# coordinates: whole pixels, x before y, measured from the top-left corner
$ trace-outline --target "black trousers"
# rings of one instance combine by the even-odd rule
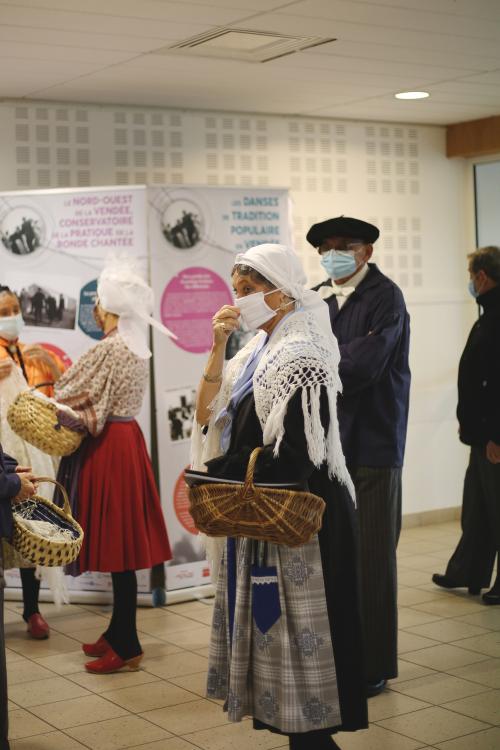
[[[397,571],[396,551],[401,529],[402,501],[402,468],[349,467],[356,489],[360,534],[361,606],[365,647],[367,682],[373,684],[383,679],[393,679],[398,675],[397,654]]]
[[[135,571],[112,572],[113,596],[113,608],[111,620],[104,636],[113,649],[122,659],[127,660],[139,655],[142,651],[137,632],[136,623],[137,597],[137,580]]]
[[[9,750],[8,733],[8,710],[7,679],[4,627],[4,587],[2,556],[2,546],[0,541],[0,750]]]
[[[462,536],[447,566],[446,574],[460,586],[478,586],[486,589],[490,583],[495,557],[500,551],[500,465],[491,463],[486,457],[485,448],[475,446],[471,448],[469,463],[464,479],[462,512],[461,516]]]

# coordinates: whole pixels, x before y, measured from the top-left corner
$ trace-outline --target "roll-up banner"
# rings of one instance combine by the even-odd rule
[[[0,284],[6,284],[19,295],[26,326],[21,335],[21,341],[27,343],[37,342],[59,355],[68,366],[103,336],[94,321],[92,312],[96,293],[96,281],[108,255],[135,257],[145,277],[149,277],[147,250],[147,211],[146,190],[145,186],[99,188],[0,193]],[[77,578],[67,577],[69,591],[107,591],[111,588],[109,574],[87,573]],[[139,421],[149,444],[150,438],[150,400],[146,397]],[[19,570],[7,570],[6,574],[7,586],[20,587]],[[144,570],[139,576],[140,591],[149,591],[149,572]]]
[[[167,568],[167,588],[171,590],[210,583],[210,572],[204,558],[204,552],[188,510],[188,497],[182,476],[189,461],[190,439],[197,385],[212,343],[212,316],[223,304],[233,304],[230,276],[236,254],[262,242],[290,243],[289,201],[287,190],[202,187],[148,187],[149,225],[152,281],[156,300],[156,314],[179,338],[164,345],[161,335],[154,332],[154,364],[161,494],[174,558]],[[227,356],[232,356],[243,345],[246,334],[235,332],[228,341]]]

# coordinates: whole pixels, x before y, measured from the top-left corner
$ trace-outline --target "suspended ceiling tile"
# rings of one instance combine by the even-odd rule
[[[157,40],[164,40],[179,39],[200,33],[215,25],[211,23],[183,22],[164,21],[132,18],[121,16],[101,15],[93,13],[66,12],[57,10],[27,9],[23,7],[3,5],[1,9],[2,26],[7,27],[26,27],[32,29],[58,31],[62,36],[67,32],[79,32],[83,37],[86,33],[94,35],[107,35],[118,38],[122,36],[151,38]],[[155,46],[160,46],[159,42],[155,42]]]
[[[483,73],[470,75],[462,79],[464,82],[474,84],[488,84],[494,86],[500,86],[500,69]]]
[[[415,62],[398,61],[397,68],[392,60],[373,59],[368,55],[361,57],[354,52],[350,55],[344,54],[323,54],[318,50],[311,50],[299,53],[289,58],[290,64],[295,67],[299,66],[305,69],[317,69],[341,71],[362,72],[393,75],[396,68],[398,75],[408,75],[418,79],[431,81],[466,75],[476,72],[472,69],[463,67],[428,65],[423,66]],[[276,60],[276,65],[281,61]]]
[[[68,62],[91,62],[102,65],[116,64],[130,59],[135,53],[110,50],[88,49],[68,46],[48,44],[26,44],[22,42],[11,42],[3,40],[0,45],[0,59],[11,58],[23,59],[36,66],[36,61],[50,60]]]
[[[438,47],[426,50],[424,57],[420,48],[410,48],[401,45],[397,37],[390,43],[380,43],[375,40],[371,42],[364,42],[361,47],[346,39],[337,39],[334,45],[328,45],[315,50],[315,54],[326,56],[330,54],[340,54],[355,58],[359,56],[364,59],[385,60],[398,63],[405,62],[416,64],[425,70],[427,66],[451,66],[455,68],[464,67],[474,71],[480,71],[498,67],[500,63],[500,46],[487,57],[479,52],[466,54],[458,47],[454,50],[442,50]]]
[[[169,42],[168,38],[162,41],[157,38],[134,36],[116,35],[116,36],[98,33],[86,33],[56,30],[51,29],[0,25],[0,42],[7,41],[18,41],[27,45],[31,43],[52,45],[64,45],[86,49],[122,50],[138,52],[148,52]]]
[[[346,0],[304,0],[283,8],[283,13],[309,17],[330,19],[336,21],[371,25],[373,36],[376,36],[381,26],[395,30],[401,29],[425,33],[445,31],[449,35],[495,39],[500,40],[500,26],[487,19],[478,17],[474,12],[467,16],[458,15],[452,12],[444,13],[437,10],[402,8],[396,3],[376,2],[353,2]]]
[[[2,65],[9,69],[9,79],[15,81],[22,77],[27,79],[31,76],[36,75],[54,75],[60,80],[67,80],[78,76],[82,76],[99,71],[102,67],[101,63],[97,63],[74,61],[68,61],[62,66],[60,61],[56,60],[36,60],[36,74],[33,70],[33,61],[20,57],[2,58]],[[2,79],[0,79],[0,89],[2,85]]]
[[[163,0],[93,0],[86,0],[84,4],[79,0],[23,0],[19,3],[7,0],[0,0],[0,14],[4,16],[4,7],[22,5],[26,10],[31,9],[43,12],[48,11],[83,14],[96,14],[100,15],[174,22],[192,22],[194,18],[197,23],[216,24],[229,24],[256,11],[243,7],[220,7],[215,3],[208,5],[193,4],[188,2],[170,2]],[[246,6],[252,6],[249,1]]]
[[[500,20],[500,7],[497,0],[475,0],[472,4],[470,0],[388,0],[387,4],[392,6],[403,7],[418,10],[427,10],[444,13],[453,13],[458,15],[475,16],[492,20]],[[368,0],[368,2],[373,2],[373,0]]]
[[[439,98],[446,95],[452,95],[459,98],[463,101],[473,101],[477,97],[493,103],[500,103],[500,83],[495,85],[489,84],[482,84],[461,80],[438,83],[428,87],[429,91],[434,98]]]
[[[341,104],[319,109],[313,113],[317,116],[345,117],[354,119],[383,120],[398,122],[433,123],[444,125],[448,124],[452,121],[457,122],[474,118],[474,112],[478,113],[477,117],[487,116],[492,113],[487,109],[479,107],[472,107],[462,104],[452,104],[435,102],[432,106],[417,107],[417,103],[401,102],[411,106],[402,107],[394,106],[400,102],[393,102],[374,99],[373,100],[345,105]],[[427,104],[429,100],[425,100],[419,104]]]
[[[381,26],[375,29],[371,23],[355,23],[302,16],[292,15],[293,6],[290,6],[290,13],[271,13],[245,22],[245,28],[260,29],[264,20],[266,30],[280,33],[329,36],[358,43],[373,42],[413,47],[419,49],[423,52],[428,49],[437,49],[455,51],[459,48],[462,54],[497,55],[500,37],[481,38],[461,37],[441,31],[423,33],[409,29],[397,29]]]

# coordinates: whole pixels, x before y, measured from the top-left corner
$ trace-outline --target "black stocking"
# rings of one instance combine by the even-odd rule
[[[135,571],[124,571],[111,573],[113,586],[113,610],[110,623],[104,635],[106,640],[112,648],[122,659],[127,660],[143,652],[138,638],[136,624],[137,594],[137,580]]]
[[[33,614],[39,613],[38,604],[39,600],[40,580],[35,577],[35,568],[21,568],[20,573],[22,585],[24,610],[23,613],[23,618],[26,622]]]

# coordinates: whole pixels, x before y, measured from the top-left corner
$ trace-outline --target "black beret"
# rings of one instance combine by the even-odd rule
[[[340,216],[313,225],[309,230],[306,236],[307,241],[315,248],[319,247],[324,240],[331,237],[343,237],[363,240],[367,243],[373,243],[379,238],[379,230],[376,226],[361,220],[352,217]]]

